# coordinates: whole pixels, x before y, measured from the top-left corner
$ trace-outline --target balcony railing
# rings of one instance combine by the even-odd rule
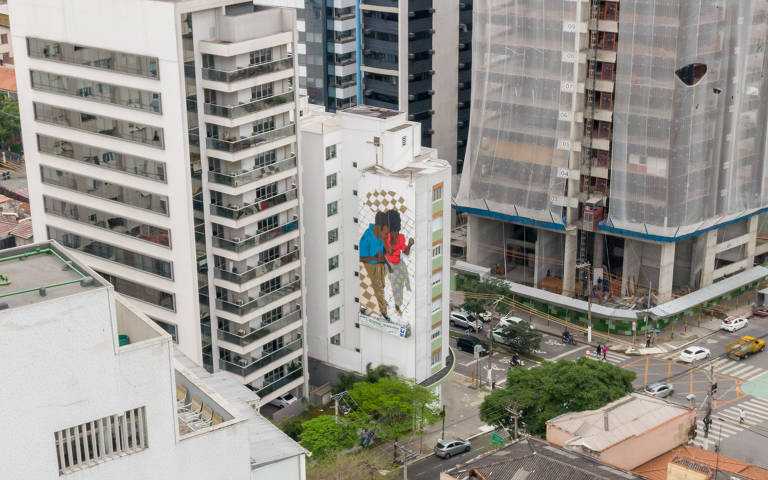
[[[301,312],[297,310],[273,322],[256,329],[251,329],[249,333],[244,328],[234,333],[221,329],[218,330],[218,338],[224,341],[243,347],[250,345],[257,340],[277,331],[284,327],[300,320],[301,316]]]
[[[287,344],[275,351],[264,355],[257,359],[243,357],[233,356],[232,360],[220,359],[220,367],[235,374],[245,377],[259,369],[268,365],[302,348],[302,340],[299,338]]]
[[[249,103],[233,106],[226,106],[209,103],[205,103],[204,110],[206,114],[218,116],[233,119],[238,118],[253,113],[265,110],[280,105],[285,104],[292,101],[294,95],[292,90],[287,92],[256,100]]]
[[[218,237],[213,237],[213,246],[238,253],[255,247],[287,233],[297,230],[298,226],[298,221],[294,220],[289,222],[252,236],[241,239],[233,239],[231,240]]]
[[[246,301],[234,303],[221,299],[216,299],[216,304],[217,308],[222,310],[239,316],[243,316],[256,309],[264,307],[300,289],[300,280],[296,280],[274,291],[265,294],[257,298],[250,298]]]
[[[215,268],[215,277],[224,280],[241,285],[278,268],[299,260],[298,249],[276,259],[252,268],[242,273],[230,272],[219,268]]]
[[[293,67],[293,57],[290,55],[285,58],[274,60],[267,62],[248,66],[229,71],[221,70],[214,68],[201,68],[202,79],[223,82],[232,82],[249,78],[259,75],[285,70]]]
[[[208,172],[208,178],[210,182],[233,187],[238,187],[261,179],[274,174],[296,167],[296,158],[295,154],[289,154],[291,155],[278,162],[268,165],[256,168],[247,172],[233,173]]]
[[[217,216],[233,219],[235,220],[250,216],[295,199],[297,198],[297,188],[292,189],[264,199],[259,199],[255,202],[244,206],[235,207],[231,206],[227,207],[213,204],[210,205],[210,213]]]
[[[302,377],[303,373],[302,367],[298,367],[298,368],[289,373],[281,378],[271,383],[264,386],[260,389],[256,390],[257,395],[261,397],[265,396],[279,389],[297,379]]]
[[[285,126],[237,140],[236,139],[228,140],[208,137],[206,140],[207,147],[211,149],[216,150],[233,153],[248,149],[264,143],[277,140],[291,136],[295,134],[295,122]]]

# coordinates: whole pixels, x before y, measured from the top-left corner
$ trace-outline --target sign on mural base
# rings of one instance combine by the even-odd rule
[[[359,315],[359,324],[375,329],[387,334],[403,338],[410,336],[410,326],[405,324],[398,324],[386,321],[377,317],[370,316],[360,312]]]

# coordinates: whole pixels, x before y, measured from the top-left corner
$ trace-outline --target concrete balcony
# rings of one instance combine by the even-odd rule
[[[247,219],[260,219],[278,213],[287,208],[291,208],[287,204],[298,199],[298,192],[296,187],[269,197],[258,199],[254,202],[246,205],[235,205],[231,204],[227,206],[212,204],[210,206],[210,211],[211,215],[233,220],[237,221]],[[233,228],[238,228],[231,225],[227,225]],[[279,208],[284,205],[286,208]]]
[[[298,234],[298,220],[294,220],[249,237],[242,238],[236,237],[228,239],[212,236],[212,243],[214,247],[237,253],[244,253],[250,250],[265,244],[270,241],[274,240],[292,233]]]
[[[219,328],[217,333],[220,340],[238,347],[246,347],[253,346],[257,341],[283,329],[293,330],[298,329],[301,325],[302,316],[300,311],[296,310],[271,323],[254,328],[250,325],[240,325],[233,322],[224,322],[224,328]],[[221,345],[231,350],[227,345]]]
[[[218,82],[231,83],[251,78],[270,73],[291,69],[293,68],[293,55],[288,55],[287,57],[231,70],[222,70],[214,68],[201,68],[202,79]]]
[[[285,388],[285,392],[291,390],[297,386],[300,385],[303,378],[303,367],[299,366],[282,377],[255,390],[256,394],[262,399],[262,405],[266,403],[280,395],[279,391],[283,389],[283,387],[292,386]]]
[[[230,119],[235,119],[243,117],[250,114],[256,113],[285,104],[293,101],[294,96],[293,89],[287,92],[260,99],[247,103],[236,105],[219,105],[208,103],[204,103],[204,111],[206,114]]]
[[[214,273],[215,278],[221,279],[239,285],[243,285],[279,268],[286,267],[296,268],[300,259],[299,251],[295,250],[274,260],[253,267],[241,273],[224,270],[219,268],[215,268]]]
[[[216,305],[217,309],[242,317],[255,310],[265,308],[291,294],[296,292],[300,292],[301,288],[300,280],[296,280],[274,291],[262,295],[256,298],[249,298],[246,300],[240,300],[234,303],[221,299],[216,299]]]
[[[292,154],[284,159],[272,164],[260,167],[247,171],[225,173],[208,171],[208,182],[235,188],[247,185],[263,179],[266,179],[275,174],[287,171],[297,167],[296,154]]]
[[[223,369],[242,377],[247,377],[262,369],[268,371],[277,367],[279,363],[284,363],[301,355],[290,355],[303,351],[302,340],[299,338],[288,343],[275,351],[264,354],[257,358],[250,356],[230,355],[228,359],[222,358],[219,359],[219,366]]]
[[[295,122],[269,131],[256,134],[245,138],[228,140],[209,137],[205,141],[208,149],[231,153],[239,152],[260,146],[265,143],[275,141],[295,135],[296,131]]]

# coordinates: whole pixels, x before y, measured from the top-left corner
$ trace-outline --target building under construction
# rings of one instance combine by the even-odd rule
[[[590,276],[603,297],[611,296],[625,305],[652,292],[652,302],[660,303],[751,267],[768,249],[768,195],[768,166],[766,162],[768,70],[768,2],[758,0],[474,0],[472,106],[468,147],[456,205],[466,220],[466,259],[471,263],[491,267],[496,276],[571,296],[585,295]]]

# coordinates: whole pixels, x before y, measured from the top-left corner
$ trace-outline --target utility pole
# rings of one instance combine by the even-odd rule
[[[586,267],[588,270],[588,283],[587,287],[588,305],[588,327],[587,331],[588,335],[587,343],[591,343],[592,337],[592,323],[591,319],[592,305],[592,276],[593,272],[591,264],[587,263]]]
[[[518,405],[516,401],[510,401],[509,405],[504,409],[509,413],[511,418],[513,418],[514,422],[514,439],[518,439],[518,420],[519,418]]]
[[[446,409],[445,405],[443,405],[441,413],[442,421],[442,426],[441,439],[444,439],[445,437],[444,430],[445,432],[445,425]]]

